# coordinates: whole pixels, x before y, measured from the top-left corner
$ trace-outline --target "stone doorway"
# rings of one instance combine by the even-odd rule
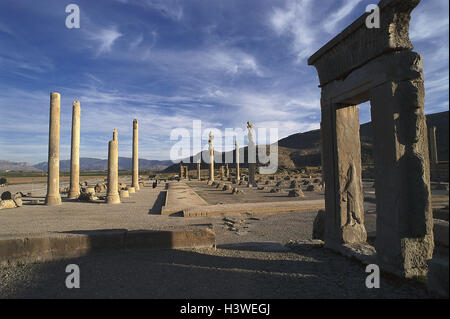
[[[370,101],[374,144],[377,226],[375,243],[377,262],[383,270],[405,277],[425,275],[427,270],[427,260],[431,259],[434,245],[433,236],[427,130],[424,112],[424,81],[421,55],[413,51],[408,32],[411,11],[417,6],[420,0],[382,0],[379,4],[382,27],[378,29],[368,29],[365,24],[366,15],[362,16],[313,55],[307,62],[317,68],[321,90],[321,125],[323,170],[326,188],[325,195],[326,214],[325,246],[339,251],[342,247],[366,243],[367,235],[364,225],[364,216],[361,172],[361,153],[358,104]]]

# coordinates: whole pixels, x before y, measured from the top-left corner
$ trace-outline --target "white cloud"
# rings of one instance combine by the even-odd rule
[[[109,27],[97,30],[90,30],[87,35],[88,39],[97,43],[96,54],[99,55],[105,53],[110,52],[113,46],[115,41],[123,35],[118,31],[116,26]]]
[[[325,21],[323,25],[324,29],[329,33],[334,33],[336,28],[339,23],[349,15],[362,0],[345,0],[344,5],[340,7],[340,9],[335,12],[328,17]]]

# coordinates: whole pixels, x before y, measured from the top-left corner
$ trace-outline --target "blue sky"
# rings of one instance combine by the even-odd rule
[[[169,140],[171,130],[175,128],[192,129],[192,120],[202,120],[202,128],[244,128],[248,119],[257,127],[277,127],[281,137],[318,128],[320,121],[320,92],[316,70],[305,62],[308,57],[363,13],[367,5],[377,1],[357,0],[204,0],[200,1],[100,0],[52,1],[0,0],[0,159],[35,163],[47,160],[49,91],[61,92],[61,159],[69,159],[72,101],[79,98],[82,108],[80,157],[107,158],[107,143],[111,138],[113,127],[119,130],[119,156],[131,157],[132,119],[140,119],[140,157],[150,159],[168,159],[171,146],[176,142]],[[416,51],[423,55],[426,87],[426,114],[448,110],[449,68],[449,0],[423,0],[413,13],[410,34]],[[67,29],[65,7],[75,2],[81,10],[81,29]],[[368,104],[361,106],[361,122],[370,121]]]

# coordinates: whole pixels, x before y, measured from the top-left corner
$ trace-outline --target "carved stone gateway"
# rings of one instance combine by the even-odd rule
[[[424,112],[424,81],[421,55],[412,51],[413,47],[409,39],[409,29],[410,13],[421,0],[383,0],[379,2],[380,16],[380,28],[367,29],[365,22],[367,14],[363,15],[308,59],[308,64],[316,67],[320,79],[322,120],[321,129],[325,186],[326,217],[325,224],[325,246],[338,250],[344,245],[362,244],[366,242],[361,174],[361,153],[359,130],[358,104],[370,101],[374,140],[377,218],[376,247],[378,263],[383,270],[407,277],[427,274],[427,260],[431,258],[434,246],[431,202],[427,130]]]

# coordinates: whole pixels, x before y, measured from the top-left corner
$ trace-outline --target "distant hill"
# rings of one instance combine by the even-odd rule
[[[313,130],[307,132],[294,134],[282,139],[278,141],[279,155],[278,162],[280,168],[292,168],[308,166],[321,166],[320,141],[320,130]],[[448,129],[449,117],[449,111],[437,113],[426,115],[427,123],[427,127],[436,126],[436,130],[438,150],[438,157],[440,161],[448,161],[449,157],[449,133]],[[360,126],[361,149],[362,163],[373,163],[373,155],[372,150],[373,146],[372,127],[372,123],[368,122]],[[235,151],[226,152],[228,153],[215,152],[215,158],[222,158],[223,163],[226,154],[231,155],[234,162],[235,156]],[[193,156],[189,158],[181,161],[187,163],[189,170],[196,169],[196,165],[192,160]],[[165,169],[166,172],[179,172],[179,164],[174,164]],[[242,161],[246,161],[247,155],[247,149],[245,146],[244,151],[245,155]],[[202,169],[208,168],[208,164],[202,163]],[[240,167],[247,167],[247,163],[241,163]]]
[[[37,171],[39,170],[35,168],[30,165],[29,163],[25,162],[13,162],[4,160],[0,160],[0,171],[10,170],[13,171]]]
[[[80,170],[107,170],[108,165],[108,161],[105,159],[90,158],[86,158],[82,157],[80,160]],[[173,164],[173,162],[169,160],[153,160],[139,159],[139,169],[144,170],[162,170]],[[118,162],[120,170],[132,170],[132,158],[120,157]],[[70,160],[61,160],[60,163],[60,171],[70,171]],[[41,170],[47,171],[47,162],[42,162],[32,166],[36,169]]]

